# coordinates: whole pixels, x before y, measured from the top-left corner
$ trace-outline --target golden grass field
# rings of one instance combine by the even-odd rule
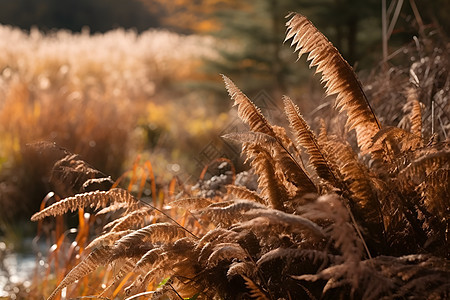
[[[115,30],[101,35],[75,34],[60,31],[44,35],[34,29],[28,34],[9,27],[0,27],[0,71],[0,169],[1,175],[0,202],[13,215],[17,200],[31,196],[25,188],[45,183],[50,193],[37,203],[31,220],[37,222],[36,241],[48,243],[48,253],[38,256],[36,272],[31,282],[10,287],[9,296],[15,299],[285,299],[448,299],[450,292],[449,237],[450,161],[448,90],[450,86],[448,44],[425,34],[402,50],[407,62],[399,66],[385,62],[361,83],[352,68],[325,36],[303,15],[292,13],[287,23],[286,39],[298,55],[307,54],[310,67],[315,67],[324,87],[324,104],[307,117],[303,117],[301,106],[293,97],[283,96],[280,110],[286,121],[277,125],[226,75],[221,76],[235,110],[226,114],[207,104],[203,92],[179,89],[190,80],[214,80],[200,70],[205,59],[218,59],[213,38],[179,35],[164,31],[150,31],[138,34],[132,31]],[[188,162],[226,127],[232,117],[240,120],[248,130],[227,133],[223,138],[242,144],[242,155],[248,159],[247,172],[241,172],[226,158],[212,160],[191,183],[184,182],[180,175],[183,160]],[[184,168],[184,175],[192,174],[192,169]],[[33,143],[41,140],[58,143]]]

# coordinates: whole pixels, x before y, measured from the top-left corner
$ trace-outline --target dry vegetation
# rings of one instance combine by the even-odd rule
[[[56,267],[58,285],[48,298],[55,299],[61,293],[71,297],[96,294],[103,298],[201,299],[448,299],[450,292],[449,242],[450,148],[448,138],[448,108],[438,112],[433,108],[434,118],[442,121],[442,126],[430,130],[424,114],[430,110],[429,103],[421,98],[427,86],[417,71],[412,76],[416,83],[408,86],[409,98],[400,106],[410,107],[401,122],[377,117],[352,69],[325,37],[304,16],[293,14],[287,24],[287,39],[299,54],[309,53],[308,59],[321,75],[328,95],[336,94],[335,106],[342,113],[332,121],[333,126],[343,128],[338,136],[323,125],[318,135],[312,131],[291,99],[284,96],[284,108],[291,130],[270,124],[246,95],[239,90],[230,79],[224,76],[225,85],[242,121],[248,125],[250,131],[225,136],[243,143],[243,150],[257,178],[258,186],[256,190],[237,184],[239,175],[227,173],[235,184],[227,186],[227,194],[216,193],[214,197],[206,198],[200,192],[176,185],[175,180],[166,188],[156,185],[150,163],[134,166],[130,182],[126,188],[87,189],[94,183],[83,174],[98,178],[104,177],[68,152],[53,166],[52,174],[60,174],[58,183],[70,182],[76,195],[65,198],[43,209],[31,218],[35,221],[79,210],[80,225],[75,244],[71,244],[71,254],[62,271]],[[430,96],[437,105],[448,104],[448,73],[442,73]],[[102,232],[88,244],[88,231],[95,221],[103,226]],[[432,64],[434,74],[439,73],[438,67],[448,68],[447,48],[439,57],[447,62],[443,67]],[[148,184],[154,199],[147,199],[139,193]],[[58,240],[55,253],[62,253],[63,235]],[[342,137],[342,131],[350,133],[348,141]],[[345,125],[340,121],[345,112]],[[438,58],[430,56],[422,62]],[[85,209],[97,214],[85,214]],[[399,122],[408,126],[396,127]]]
[[[160,152],[161,161],[173,161],[176,147],[189,153],[189,139],[200,132],[198,126],[178,114],[190,99],[181,97],[171,88],[176,82],[201,76],[198,69],[203,58],[214,56],[211,39],[197,36],[184,36],[164,31],[149,31],[138,34],[133,31],[116,30],[101,34],[90,35],[86,32],[75,34],[63,31],[44,34],[35,29],[28,33],[6,26],[0,26],[0,155],[0,202],[5,209],[1,212],[2,218],[12,218],[19,213],[37,209],[42,196],[39,179],[45,175],[41,166],[27,156],[25,144],[42,140],[52,141],[78,154],[101,170],[113,176],[119,176],[123,171],[123,162],[129,166],[137,154],[147,149]],[[213,117],[210,126],[201,128],[204,140],[210,132],[222,127],[224,117],[217,122]],[[174,141],[179,134],[185,138],[177,146],[169,147],[173,142],[162,143],[158,138],[162,135],[167,140]],[[205,111],[195,110],[192,120],[205,117]]]

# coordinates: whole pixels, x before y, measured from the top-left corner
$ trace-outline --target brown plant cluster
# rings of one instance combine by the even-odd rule
[[[242,143],[242,149],[257,177],[258,188],[253,190],[241,185],[227,185],[228,194],[207,198],[185,189],[164,206],[154,200],[152,204],[131,194],[128,190],[115,187],[106,191],[96,190],[68,197],[40,211],[31,218],[35,221],[88,207],[97,210],[97,217],[107,220],[102,233],[86,247],[84,258],[66,274],[48,299],[53,299],[97,269],[110,267],[113,274],[105,285],[97,289],[98,297],[111,299],[121,293],[129,299],[144,297],[152,299],[447,299],[450,295],[450,273],[449,256],[450,142],[424,135],[420,98],[412,100],[408,129],[383,125],[373,111],[354,72],[332,44],[302,15],[292,14],[287,24],[287,37],[300,55],[307,53],[311,66],[316,66],[325,85],[327,95],[336,94],[335,106],[347,115],[346,127],[356,132],[357,150],[347,141],[328,132],[324,125],[317,136],[311,129],[290,97],[284,97],[284,108],[293,138],[285,128],[270,124],[248,97],[228,78],[224,76],[225,85],[242,121],[250,127],[248,132],[230,134],[225,137]]]

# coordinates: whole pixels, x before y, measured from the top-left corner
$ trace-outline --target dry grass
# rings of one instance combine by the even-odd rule
[[[27,157],[25,147],[27,143],[43,140],[52,141],[78,154],[101,170],[116,177],[123,173],[123,166],[148,147],[146,137],[136,130],[138,124],[144,126],[156,124],[163,118],[168,125],[184,106],[183,99],[174,99],[178,95],[171,91],[173,84],[186,79],[200,76],[199,68],[202,58],[214,56],[210,39],[196,36],[184,36],[164,31],[148,31],[140,34],[119,29],[102,34],[90,35],[86,32],[76,34],[60,31],[45,35],[33,28],[29,34],[7,26],[0,26],[0,137],[0,203],[7,206],[10,217],[24,209],[29,213],[35,208],[44,191],[40,189],[39,177],[47,177],[44,171]],[[183,120],[178,120],[171,128],[158,128],[167,135],[178,135],[177,129],[182,127]],[[198,125],[193,124],[195,128],[183,133],[187,138],[198,133]],[[173,146],[160,156],[172,160],[170,152],[174,150]],[[221,125],[212,125],[201,130],[207,131]],[[25,203],[24,207],[17,209],[15,203]],[[167,102],[177,102],[169,109]]]

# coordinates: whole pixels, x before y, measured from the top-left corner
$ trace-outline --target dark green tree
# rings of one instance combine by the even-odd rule
[[[292,63],[294,58],[288,46],[283,44],[285,28],[285,16],[292,11],[297,11],[309,17],[321,31],[325,33],[330,39],[341,51],[351,65],[361,62],[366,66],[372,57],[367,53],[369,48],[381,56],[381,47],[379,43],[381,39],[381,6],[378,0],[359,1],[355,0],[318,0],[313,2],[301,0],[270,0],[254,1],[244,0],[240,6],[229,9],[217,11],[217,17],[222,25],[220,29],[214,33],[218,37],[227,41],[226,46],[219,49],[223,60],[208,63],[210,70],[228,75],[238,82],[243,89],[251,95],[263,89],[267,91],[275,99],[279,99],[281,95],[289,92],[287,87],[297,88],[311,74],[299,71],[304,68]]]

